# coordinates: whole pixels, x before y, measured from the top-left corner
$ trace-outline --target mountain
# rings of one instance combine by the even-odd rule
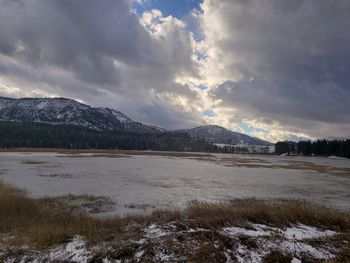
[[[98,107],[92,107],[74,100],[65,98],[25,98],[17,99],[0,97],[0,120],[4,121],[36,123],[44,123],[52,125],[72,125],[77,127],[88,128],[95,131],[114,131],[140,133],[161,133],[166,131],[157,127],[140,123],[134,121],[126,115],[114,109]],[[234,132],[217,125],[209,125],[207,126],[202,126],[191,129],[175,131],[190,134],[192,138],[199,139],[203,139],[217,143],[226,143],[230,142],[234,144],[273,145],[266,141],[243,134]]]
[[[260,145],[269,146],[274,145],[267,141],[262,140],[255,137],[251,137],[247,135],[240,133],[234,132],[223,127],[216,125],[208,125],[206,126],[202,126],[191,129],[180,130],[178,131],[189,133],[193,137],[199,139],[204,139],[208,141],[211,141],[215,143],[227,143],[237,144]]]
[[[45,123],[53,125],[59,125],[64,124],[73,125],[79,127],[83,127],[98,131],[120,131],[142,133],[159,133],[166,130],[153,126],[146,125],[138,122],[135,122],[124,114],[116,110],[108,108],[92,107],[71,99],[61,98],[25,98],[17,99],[2,97],[0,97],[0,120],[6,121],[25,122]]]

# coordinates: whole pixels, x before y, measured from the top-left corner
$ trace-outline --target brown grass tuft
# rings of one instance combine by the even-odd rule
[[[33,165],[38,164],[42,164],[47,163],[45,161],[41,161],[31,160],[25,160],[21,162],[24,164],[32,164]]]
[[[271,252],[263,258],[263,262],[266,263],[290,263],[292,259],[292,256],[287,254],[285,254],[281,252],[276,250]]]

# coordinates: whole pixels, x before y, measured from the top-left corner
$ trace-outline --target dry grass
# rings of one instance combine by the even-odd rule
[[[310,162],[302,161],[291,161],[290,164],[286,165],[277,165],[276,168],[294,169],[299,170],[309,170],[314,171],[320,173],[334,173],[339,174],[337,173],[344,174],[350,174],[350,168],[344,167],[334,167],[329,165],[321,164],[315,164]]]
[[[144,229],[151,224],[166,225],[171,225],[175,227],[173,238],[163,240],[164,250],[181,251],[188,249],[188,255],[192,255],[190,262],[225,262],[223,251],[228,248],[234,250],[235,245],[232,240],[218,233],[222,227],[231,225],[244,226],[247,222],[258,223],[282,227],[292,224],[300,223],[325,229],[332,229],[344,234],[331,241],[343,250],[334,262],[349,262],[350,256],[350,213],[330,209],[323,207],[317,207],[301,202],[284,202],[276,203],[253,200],[239,200],[218,204],[211,204],[199,202],[192,202],[185,210],[156,210],[150,216],[135,215],[124,218],[100,218],[92,217],[82,212],[77,212],[75,207],[67,204],[66,200],[75,201],[83,197],[67,196],[61,199],[57,198],[50,198],[34,199],[30,198],[22,191],[5,184],[0,183],[0,235],[6,235],[15,237],[5,241],[0,239],[0,245],[14,245],[18,247],[29,244],[36,249],[44,249],[66,242],[76,235],[85,236],[90,243],[109,242],[119,247],[114,251],[107,251],[103,253],[118,253],[117,258],[129,258],[136,253],[139,246],[129,241],[142,239]],[[265,262],[283,262],[291,257],[288,255],[283,255],[276,252],[266,256]],[[151,259],[155,250],[160,249],[159,245],[150,243],[144,244],[145,256]],[[190,233],[186,236],[179,234],[191,228],[205,228],[209,231]],[[200,244],[193,252],[188,246],[181,247],[182,244],[191,244],[192,243]],[[244,239],[239,241],[254,248],[254,240]],[[94,197],[86,196],[86,200],[95,201]],[[174,242],[175,237],[179,242]]]
[[[155,156],[178,157],[214,157],[214,155],[206,153],[200,153],[182,152],[160,151],[152,151],[130,150],[109,150],[87,149],[71,149],[49,148],[14,148],[6,149],[0,148],[0,152],[50,152],[66,154],[82,154],[87,153],[96,154],[98,157],[105,154],[109,156],[112,155],[146,155]]]
[[[42,164],[47,163],[43,161],[29,160],[25,160],[21,162],[24,164],[29,164],[33,165],[38,164]]]
[[[116,203],[109,198],[104,196],[82,195],[74,195],[68,194],[70,195],[66,195],[57,197],[44,197],[39,200],[41,205],[49,207],[47,208],[52,208],[52,206],[56,206],[59,210],[63,205],[63,208],[68,206],[72,212],[76,213],[84,213],[86,212],[90,214],[97,214],[101,213],[108,212],[114,209],[115,204]]]
[[[99,240],[105,237],[106,231],[112,231],[116,233],[120,231],[121,219],[117,218],[106,220],[95,219],[83,213],[77,214],[73,208],[60,201],[48,198],[40,199],[33,199],[26,196],[24,192],[16,189],[4,184],[0,184],[0,232],[13,234],[16,238],[11,240],[12,243],[17,245],[26,244],[28,240],[37,248],[44,248],[56,244],[62,243],[77,234],[85,236],[93,240]]]
[[[328,173],[343,174],[350,175],[350,168],[346,167],[334,167],[329,165],[323,164],[317,164],[307,161],[288,160],[284,160],[285,163],[272,162],[268,160],[259,158],[244,158],[233,155],[229,157],[205,156],[195,156],[191,157],[191,159],[199,161],[211,162],[217,164],[221,164],[228,167],[236,167],[255,168],[282,169],[303,170],[307,170],[316,172],[321,173]]]
[[[296,201],[294,202],[269,202],[252,199],[245,199],[243,200],[235,200],[228,203],[216,204],[211,204],[199,202],[192,202],[187,209],[186,212],[190,218],[194,220],[199,227],[214,228],[218,226],[224,226],[228,224],[235,224],[248,221],[255,223],[259,223],[276,226],[287,226],[292,223],[300,223],[315,226],[326,229],[332,229],[338,231],[350,231],[350,215],[349,213],[336,210],[332,210],[324,207],[314,206],[308,203]]]
[[[106,158],[127,158],[131,157],[130,155],[120,154],[121,153],[113,154],[105,154],[102,153],[98,154],[85,155],[75,154],[70,154],[66,156],[62,156],[62,157],[79,158],[83,158],[92,157],[97,158],[101,157]]]
[[[266,263],[290,263],[292,259],[292,256],[287,254],[282,253],[279,251],[273,251],[264,257],[263,262]]]

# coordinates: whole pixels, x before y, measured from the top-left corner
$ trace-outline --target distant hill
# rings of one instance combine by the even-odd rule
[[[199,139],[204,139],[216,143],[224,143],[241,144],[258,145],[269,146],[274,145],[267,141],[263,140],[253,137],[240,133],[234,132],[223,127],[216,125],[208,125],[206,126],[202,126],[191,129],[178,130],[180,132],[184,132],[188,133],[193,137]]]
[[[126,133],[136,133],[145,134],[147,133],[158,134],[166,132],[164,129],[157,127],[136,122],[126,115],[119,111],[114,109],[90,106],[71,99],[63,98],[25,98],[17,99],[0,97],[0,120],[5,121],[27,123],[42,123],[52,125],[67,125],[82,128],[87,128],[91,130],[102,132],[114,131]],[[207,125],[185,130],[171,131],[176,132],[188,133],[193,139],[204,139],[211,142],[218,143],[224,143],[262,145],[272,145],[271,143],[260,139],[243,134],[231,131],[220,126],[214,125]]]
[[[116,131],[144,133],[158,133],[163,132],[166,130],[153,126],[147,125],[134,121],[126,115],[114,109],[106,108],[92,107],[71,99],[61,98],[28,98],[16,99],[0,97],[0,120],[8,121],[25,122],[45,123],[53,125],[72,125],[87,128],[98,131]]]

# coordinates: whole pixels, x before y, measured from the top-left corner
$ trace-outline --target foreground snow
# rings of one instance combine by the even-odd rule
[[[191,239],[194,235],[211,234],[215,233],[224,238],[229,238],[233,245],[228,247],[223,247],[214,241],[214,247],[222,252],[226,259],[226,262],[249,262],[256,263],[263,262],[264,257],[268,255],[271,251],[277,251],[291,256],[291,262],[296,263],[301,262],[302,258],[323,259],[330,259],[334,257],[337,252],[337,248],[327,245],[319,245],[324,242],[310,242],[313,240],[326,240],[338,234],[330,230],[321,230],[313,227],[300,224],[291,226],[287,228],[280,228],[259,224],[248,223],[245,227],[232,226],[214,230],[200,228],[196,229],[187,229],[179,231],[174,224],[170,223],[165,225],[150,224],[141,229],[143,233],[135,238],[127,240],[134,248],[132,258],[115,258],[110,255],[118,255],[118,253],[110,253],[114,250],[118,251],[119,248],[107,243],[95,245],[89,245],[84,237],[76,236],[67,243],[43,252],[29,250],[25,248],[21,248],[22,254],[17,256],[6,256],[6,249],[0,249],[0,259],[7,263],[22,262],[50,262],[55,261],[87,263],[98,256],[99,262],[130,262],[130,260],[141,262],[145,260],[157,262],[174,262],[186,260],[186,256],[182,256],[176,255],[176,249],[184,246],[190,251],[195,251],[201,246],[206,245],[207,241],[199,244],[198,240]],[[168,242],[172,242],[170,249],[166,246]],[[154,244],[151,248],[150,254],[150,244]],[[10,249],[14,251],[15,247]],[[181,240],[178,236],[182,236]]]

